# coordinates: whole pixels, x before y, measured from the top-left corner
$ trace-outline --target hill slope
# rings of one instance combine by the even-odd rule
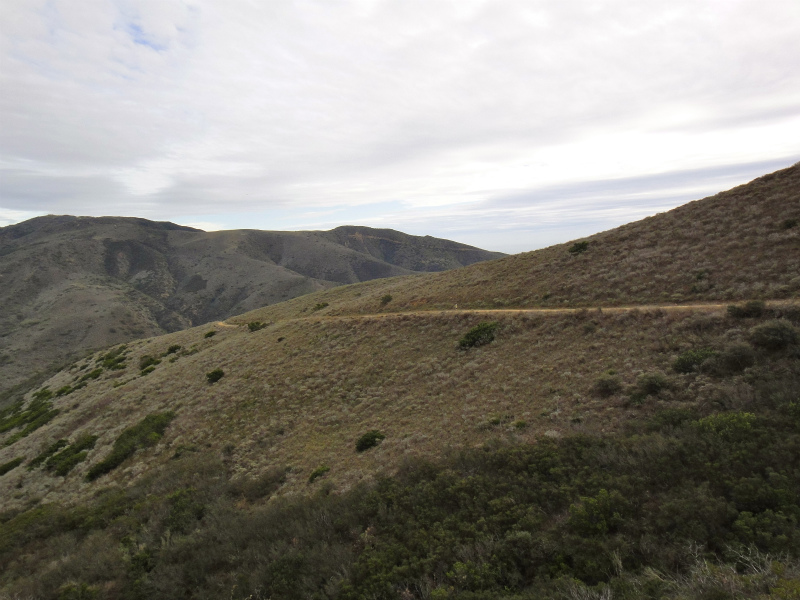
[[[0,324],[4,352],[0,353],[0,391],[54,364],[61,364],[92,349],[190,327],[333,286],[415,272],[449,269],[502,255],[449,241],[366,228],[341,228],[326,232],[270,232],[253,230],[206,232],[172,224],[128,218],[39,217],[17,225],[0,228],[0,301],[5,308]]]
[[[718,573],[705,560],[722,558],[767,578],[750,597],[794,589],[800,575],[798,394],[800,390],[800,302],[796,286],[798,174],[795,166],[720,195],[589,238],[585,252],[569,253],[570,244],[441,273],[419,274],[323,290],[209,325],[133,342],[80,360],[26,395],[25,402],[0,417],[0,569],[9,592],[55,598],[81,581],[99,598],[174,597],[294,598],[301,587],[308,597],[333,598],[544,598],[609,597],[601,586],[618,578],[613,597],[638,598],[646,587],[653,598],[702,597]],[[693,296],[706,302],[641,308],[609,305],[658,303],[696,264],[706,272]],[[495,339],[470,346],[470,333],[487,321]],[[723,585],[756,585],[732,568]],[[682,586],[698,575],[695,590],[667,586],[669,569]],[[702,243],[681,229],[693,222],[706,233]],[[357,442],[372,431],[374,446],[359,453]],[[766,299],[727,311],[727,302]],[[537,292],[539,284],[555,291],[546,300]],[[686,557],[689,546],[699,548],[696,562]],[[568,308],[601,302],[603,309]]]

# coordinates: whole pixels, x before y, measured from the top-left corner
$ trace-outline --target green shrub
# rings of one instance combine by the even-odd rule
[[[390,294],[386,294],[380,298],[380,305],[383,306],[387,305],[393,299],[391,295]]]
[[[618,393],[622,390],[622,384],[617,376],[606,374],[600,377],[595,383],[593,387],[594,393],[601,397],[608,397]]]
[[[360,453],[370,449],[378,445],[386,436],[378,430],[371,430],[360,436],[356,442],[356,451]]]
[[[688,350],[677,357],[671,366],[676,372],[685,374],[693,372],[708,359],[716,354],[713,350],[707,349],[700,349],[696,350]]]
[[[638,391],[647,396],[656,395],[663,390],[669,388],[669,380],[664,374],[657,372],[652,373],[646,373],[641,375],[637,378],[636,387]]]
[[[126,368],[125,362],[125,357],[124,353],[127,348],[126,344],[110,351],[99,358],[97,362],[105,369],[112,370],[120,370]]]
[[[95,600],[98,596],[99,591],[96,587],[87,585],[86,583],[74,584],[76,583],[69,583],[62,587],[57,600]]]
[[[65,385],[57,390],[55,395],[59,397],[63,396],[68,395],[73,391],[73,388],[69,385]]]
[[[727,308],[728,315],[734,318],[757,318],[763,315],[765,308],[764,302],[756,300],[747,302],[743,305],[729,305]]]
[[[177,344],[173,345],[170,345],[165,354],[166,355],[174,354],[180,350],[181,350],[182,346]]]
[[[768,350],[780,350],[798,343],[798,333],[788,321],[782,319],[780,320],[772,320],[752,328],[749,333],[750,340],[753,345],[764,348]]]
[[[268,324],[258,321],[255,321],[248,323],[248,327],[249,331],[254,332],[262,329],[266,327],[267,325]]]
[[[463,336],[459,342],[460,349],[467,349],[472,347],[476,347],[491,343],[495,338],[495,332],[500,325],[496,322],[483,322],[472,328]]]
[[[210,330],[212,331],[208,331],[204,336],[204,338],[210,338],[216,335],[217,332],[214,330]]]
[[[60,412],[52,407],[51,396],[43,393],[30,402],[27,408],[23,409],[23,403],[19,402],[0,412],[0,433],[20,428],[21,430],[5,440],[3,446],[9,446],[50,421]]]
[[[731,412],[711,415],[699,420],[694,423],[695,428],[702,434],[717,436],[728,442],[736,442],[749,438],[755,426],[756,418],[753,413],[743,412]]]
[[[103,372],[102,368],[99,367],[85,374],[80,378],[79,382],[86,382],[90,380],[98,379]]]
[[[746,343],[740,342],[736,342],[727,346],[721,351],[716,353],[704,362],[700,367],[703,372],[719,376],[723,376],[738,373],[755,364],[756,355],[752,347]]]
[[[140,358],[139,365],[139,369],[143,371],[149,367],[154,367],[162,362],[158,359],[149,355],[145,355]]]
[[[324,466],[317,467],[309,476],[308,483],[312,483],[318,478],[324,475],[330,471],[330,467],[322,465]]]
[[[57,452],[68,445],[68,441],[65,439],[59,439],[38,455],[28,464],[27,469],[30,471],[41,465],[48,459]]]
[[[82,434],[76,441],[59,452],[50,456],[44,464],[45,470],[53,472],[57,475],[62,476],[66,476],[76,465],[85,460],[89,450],[93,448],[98,437],[96,435]]]
[[[151,446],[160,440],[166,428],[176,415],[172,411],[163,413],[154,413],[147,416],[136,425],[123,431],[115,442],[110,455],[90,469],[87,475],[87,480],[92,481],[116,468],[139,449]]]
[[[207,373],[206,375],[208,383],[211,384],[215,383],[221,379],[224,375],[224,370],[217,368]]]
[[[581,241],[579,242],[575,242],[568,250],[568,252],[574,255],[578,255],[588,250],[589,243],[586,241]]]
[[[18,457],[12,460],[0,465],[0,476],[2,476],[9,472],[18,466],[24,461],[24,457]]]
[[[781,229],[786,230],[794,228],[798,223],[798,219],[796,218],[788,218],[790,219],[785,219],[781,224]]]
[[[312,311],[318,311],[323,309],[330,305],[326,302],[321,302],[323,303],[317,303],[312,309]]]
[[[37,400],[44,401],[50,400],[55,395],[48,387],[44,387],[33,394],[32,397]]]

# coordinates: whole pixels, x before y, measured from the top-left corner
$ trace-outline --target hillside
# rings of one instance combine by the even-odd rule
[[[76,362],[27,394],[24,402],[0,416],[0,592],[40,598],[273,598],[528,600],[535,598],[793,598],[800,586],[800,298],[798,294],[800,167],[795,166],[713,197],[605,233],[572,243],[441,273],[417,274],[323,290],[228,319],[106,349]]]
[[[332,314],[367,314],[377,311],[380,297],[389,293],[393,299],[386,309],[396,311],[465,308],[541,307],[545,308],[711,302],[721,303],[750,298],[791,298],[800,294],[800,163],[730,190],[627,225],[563,244],[424,278],[399,279],[372,287],[337,289],[324,296]]]
[[[455,268],[502,255],[449,241],[360,227],[345,227],[326,232],[273,232],[252,230],[207,232],[176,225],[131,218],[48,216],[0,229],[0,302],[5,308],[0,324],[3,347],[0,357],[0,391],[5,390],[53,366],[60,365],[96,349],[138,338],[149,337],[224,318],[318,290],[378,278]]]

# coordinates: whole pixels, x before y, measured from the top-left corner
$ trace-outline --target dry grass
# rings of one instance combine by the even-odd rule
[[[564,313],[492,315],[500,325],[494,343],[465,351],[458,349],[458,339],[485,318],[480,313],[397,315],[387,318],[328,318],[315,314],[305,319],[287,319],[252,333],[246,325],[218,327],[216,336],[205,338],[206,326],[131,344],[126,370],[107,372],[84,388],[54,401],[63,412],[54,421],[0,453],[0,463],[20,455],[30,459],[55,440],[89,433],[101,436],[89,458],[64,479],[20,469],[0,479],[3,507],[21,506],[34,499],[75,501],[107,485],[125,485],[178,453],[197,449],[217,451],[235,474],[250,476],[276,468],[290,467],[283,493],[309,491],[309,476],[320,464],[331,467],[325,479],[341,490],[379,472],[391,472],[413,455],[439,456],[449,448],[487,443],[498,437],[528,441],[575,432],[600,433],[617,430],[628,418],[666,406],[737,400],[737,378],[719,381],[703,375],[676,375],[669,368],[678,353],[692,347],[723,346],[742,325],[723,311],[629,311],[617,312],[580,311]],[[91,485],[84,482],[85,471],[107,454],[120,431],[151,413],[174,409],[177,415],[162,441]],[[637,406],[628,395],[641,373],[665,372],[669,378],[690,377],[689,394],[667,390]],[[595,382],[611,369],[623,385],[621,392],[602,398],[594,392]],[[362,454],[355,453],[355,439],[374,428],[388,436],[379,446]],[[178,343],[183,351],[165,356],[152,373],[140,377],[136,366],[143,355],[159,356]],[[53,390],[74,380],[77,369],[60,373],[46,384]],[[226,376],[210,386],[205,374],[218,367]]]

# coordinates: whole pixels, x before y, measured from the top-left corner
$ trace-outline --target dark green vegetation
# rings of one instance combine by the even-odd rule
[[[469,330],[459,341],[459,347],[463,349],[467,349],[484,345],[492,342],[495,338],[495,333],[500,324],[493,322],[483,322]]]
[[[502,443],[454,453],[439,461],[412,460],[395,475],[336,496],[324,490],[310,498],[294,496],[266,504],[259,500],[273,492],[281,472],[227,482],[225,463],[195,452],[172,461],[168,469],[127,489],[109,490],[87,505],[69,508],[49,504],[3,515],[0,533],[0,585],[15,581],[13,591],[56,599],[69,586],[83,586],[101,598],[320,598],[356,599],[453,598],[473,600],[559,598],[676,599],[795,598],[800,586],[800,403],[800,371],[795,360],[792,372],[754,374],[751,399],[735,410],[712,411],[666,409],[628,425],[626,433],[603,437],[579,435],[527,445]],[[57,556],[64,535],[78,548],[43,577],[31,577],[34,567]],[[135,439],[162,427],[170,418],[164,415],[145,418]]]
[[[570,254],[576,255],[581,254],[588,250],[589,244],[587,241],[581,241],[579,242],[575,242],[568,250]]]
[[[376,446],[387,436],[378,430],[370,430],[359,437],[356,442],[355,447],[357,452],[363,452]]]
[[[266,327],[268,323],[264,323],[260,321],[253,321],[248,323],[248,327],[249,331],[254,332],[262,329]]]
[[[53,444],[29,463],[28,470],[41,466],[47,471],[51,472],[58,476],[65,476],[78,464],[86,459],[88,453],[95,445],[98,435],[85,434],[78,437],[72,444],[68,444],[67,440],[59,440]]]
[[[21,464],[24,460],[24,457],[18,457],[2,464],[0,464],[0,476],[4,475]]]
[[[326,302],[321,302],[323,303],[317,303],[312,309],[312,311],[317,311],[321,310],[325,308],[330,305]]]
[[[54,394],[46,386],[33,394],[33,400],[28,404],[27,408],[23,408],[24,404],[21,401],[7,408],[0,411],[0,433],[18,429],[18,431],[4,441],[4,445],[9,446],[50,421],[60,412],[52,407],[52,398]]]
[[[221,379],[224,375],[224,370],[217,368],[207,373],[206,376],[208,383],[211,384],[215,383]]]
[[[113,470],[134,454],[137,450],[151,446],[158,442],[163,435],[166,428],[175,416],[172,412],[150,414],[136,425],[123,431],[114,443],[111,453],[104,459],[92,467],[87,474],[87,479],[91,481]],[[90,444],[94,445],[94,439]]]
[[[204,333],[204,338],[209,338],[213,337],[217,332],[214,330],[210,330],[212,331],[208,331],[205,335]]]

